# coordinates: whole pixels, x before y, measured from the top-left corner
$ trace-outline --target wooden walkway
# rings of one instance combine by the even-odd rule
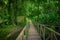
[[[31,21],[30,23],[30,27],[28,36],[28,40],[40,40],[40,36],[39,36],[37,31]]]
[[[34,26],[32,22],[29,22],[29,24],[28,24],[29,26],[26,26],[23,28],[22,32],[20,32],[20,35],[18,35],[18,37],[16,38],[16,40],[45,40],[46,37],[45,37],[45,34],[43,34],[41,39],[38,33]],[[48,35],[47,38],[48,38],[48,40],[51,38],[51,40],[53,40],[54,39],[55,40],[56,39],[57,40],[57,38],[55,34],[56,34],[60,36],[60,33],[56,32],[56,31],[48,27],[45,26],[45,25],[41,25],[41,27],[44,27],[45,29],[47,29],[52,32],[51,33],[54,33],[54,35],[51,35],[51,37],[48,38]],[[25,35],[25,33],[27,33],[28,35]],[[27,32],[25,32],[26,30],[28,31],[28,33]],[[52,38],[52,36],[55,36]],[[30,26],[30,28],[28,28]],[[28,29],[28,30],[27,29]],[[50,34],[49,34],[50,35]],[[47,40],[47,39],[46,40]]]
[[[28,36],[27,40],[40,40],[40,36],[39,35],[32,22],[29,22],[30,27],[28,31]],[[22,40],[22,36],[24,32],[24,30],[27,28],[25,27],[21,33],[20,32],[20,36],[19,34],[16,40]]]

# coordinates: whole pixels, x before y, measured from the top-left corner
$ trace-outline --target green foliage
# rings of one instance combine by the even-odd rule
[[[59,17],[57,13],[58,11],[58,7],[57,9],[58,5],[57,7],[58,1],[49,1],[51,2],[45,1],[40,1],[43,3],[38,3],[34,2],[31,6],[29,10],[31,10],[29,15],[29,13],[28,13],[30,18],[35,20],[43,24],[53,25],[57,25],[59,23],[58,18]],[[38,4],[38,5],[37,6],[37,4]],[[32,7],[32,5],[33,5],[33,6]],[[32,11],[32,9],[33,9],[33,10]]]
[[[20,26],[20,28],[24,27],[25,25],[28,21],[28,19],[32,19],[32,21],[36,22],[36,21],[43,24],[50,25],[51,25],[51,28],[54,29],[54,25],[60,24],[59,23],[60,18],[59,20],[60,16],[60,14],[58,14],[58,9],[59,11],[58,7],[58,1],[56,0],[0,0],[0,26],[1,24],[0,30],[3,32],[1,32],[1,36],[0,37],[2,37],[2,34],[3,33],[5,33],[3,36],[6,36],[4,35],[10,33],[10,30],[12,33],[13,30],[8,29],[7,25],[11,27],[10,25],[13,25]],[[6,24],[6,29],[5,27]],[[59,2],[59,4],[60,4],[60,3]],[[2,26],[3,26],[3,27],[2,28]],[[6,33],[5,32],[6,30]],[[8,31],[9,31],[9,32],[8,33]],[[60,13],[60,12],[59,12],[59,13]]]
[[[17,29],[21,28],[19,27],[15,27],[15,25],[5,25],[1,27],[0,28],[0,40],[5,40],[5,37],[9,34]],[[17,34],[12,37],[11,35],[11,37],[6,39],[6,40],[10,39],[8,40],[13,40],[17,37],[19,33],[17,33]]]
[[[19,29],[24,27],[26,25],[25,14],[25,9],[24,4],[25,6],[24,2],[26,1],[18,0],[0,0],[0,40],[5,40],[5,37],[10,33],[14,31],[16,30],[14,29]],[[6,39],[7,40],[15,40],[17,37],[19,33],[16,34],[16,35],[10,38]],[[19,18],[18,20],[18,15],[19,16],[22,16],[20,17]]]
[[[39,19],[40,23],[44,24],[53,25],[57,25],[58,24],[58,20],[56,19],[58,19],[58,15],[57,15],[53,13],[54,14],[50,13],[52,14],[40,14],[39,17],[40,21]]]

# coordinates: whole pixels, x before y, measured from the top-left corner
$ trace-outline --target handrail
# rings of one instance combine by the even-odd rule
[[[60,36],[60,33],[59,33],[54,30],[43,25],[43,27],[44,27],[50,31]]]
[[[50,28],[45,26],[45,25],[37,23],[38,24],[42,27],[43,27],[56,34],[60,36],[60,33],[59,33],[54,30]]]
[[[26,26],[25,26],[22,31],[16,39],[17,40],[22,40],[22,37],[24,33],[24,31],[26,28]]]
[[[40,37],[41,35],[42,40],[44,40],[48,39],[49,40],[49,39],[53,40],[53,39],[57,40],[57,36],[56,35],[60,36],[60,33],[59,33],[52,29],[48,27],[49,25],[46,26],[46,25],[38,23],[35,23],[35,26],[37,26],[37,32],[38,30]],[[44,35],[47,33],[44,31],[49,30],[50,32],[51,33],[47,34],[49,36]]]
[[[26,28],[30,25],[27,24],[20,33],[16,39],[17,40],[26,40],[28,39],[23,39],[25,35],[25,31],[28,31],[29,28]],[[27,36],[27,35],[26,34],[26,36]]]

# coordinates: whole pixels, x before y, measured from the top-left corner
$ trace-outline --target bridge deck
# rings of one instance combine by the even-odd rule
[[[32,22],[30,22],[30,27],[28,31],[28,35],[27,40],[40,40],[41,39],[39,35]],[[25,27],[21,33],[20,32],[20,36],[19,34],[16,40],[22,40],[22,36],[26,27]],[[24,38],[24,40],[25,40],[25,39]]]
[[[40,40],[40,36],[39,36],[37,31],[32,23],[30,21],[30,27],[28,36],[28,40]]]

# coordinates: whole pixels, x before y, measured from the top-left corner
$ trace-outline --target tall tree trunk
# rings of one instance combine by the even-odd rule
[[[17,0],[15,0],[13,4],[14,10],[14,24],[17,25]]]
[[[11,4],[10,0],[8,0],[8,15],[9,13],[8,22],[10,24],[12,24],[11,15]]]
[[[58,0],[58,8],[59,20],[59,24],[60,22],[60,0]]]

